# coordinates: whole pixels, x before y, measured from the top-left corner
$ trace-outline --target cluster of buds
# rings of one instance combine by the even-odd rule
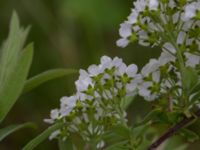
[[[58,137],[62,137],[64,141],[64,139],[74,134],[70,133],[75,133],[80,135],[84,141],[89,142],[91,140],[98,139],[104,134],[106,130],[119,123],[127,123],[125,110],[121,107],[122,99],[128,96],[132,95],[138,86],[139,79],[139,75],[137,73],[137,66],[133,64],[128,66],[125,65],[122,60],[117,57],[113,59],[106,56],[102,56],[100,65],[91,65],[86,72],[86,70],[80,70],[80,74],[79,79],[75,82],[76,86],[77,93],[70,97],[65,97],[61,98],[61,103],[59,109],[55,109],[51,111],[50,119],[45,119],[45,122],[52,124],[59,122],[63,122],[66,123],[66,126],[52,133],[50,139]],[[102,147],[104,142],[98,140],[97,147]]]

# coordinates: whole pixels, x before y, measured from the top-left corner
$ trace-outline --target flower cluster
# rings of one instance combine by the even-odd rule
[[[173,89],[176,94],[174,95],[181,95],[182,91],[181,86],[181,80],[182,80],[179,62],[181,61],[185,67],[191,67],[195,69],[199,69],[200,59],[200,0],[189,0],[185,1],[177,0],[138,0],[135,2],[133,2],[134,6],[131,13],[126,21],[120,25],[119,33],[121,37],[117,42],[118,47],[126,47],[130,42],[138,40],[138,44],[145,46],[160,46],[163,51],[161,55],[158,59],[151,59],[147,65],[143,67],[141,72],[142,82],[139,86],[139,94],[147,100],[154,100],[161,97],[166,94],[169,89]],[[173,87],[177,88],[175,91]]]
[[[184,45],[186,51],[186,47],[190,51],[199,49],[200,47],[199,35],[200,35],[200,0],[190,0],[186,1],[176,0],[163,0],[165,1],[159,0],[138,0],[134,3],[134,7],[131,13],[126,21],[120,25],[119,33],[121,37],[117,42],[118,47],[126,47],[129,43],[133,41],[138,40],[139,44],[146,46],[161,46],[165,50],[175,53],[178,45]],[[177,41],[171,41],[176,40]]]
[[[100,65],[91,65],[86,72],[86,70],[80,70],[80,74],[79,79],[75,82],[76,86],[77,93],[73,96],[60,98],[61,103],[59,109],[55,109],[51,111],[50,119],[46,119],[44,121],[52,124],[58,122],[64,122],[66,126],[54,132],[50,137],[50,139],[60,136],[64,139],[74,134],[70,134],[72,133],[80,134],[80,135],[87,143],[91,140],[98,139],[97,137],[101,136],[105,131],[110,128],[115,124],[122,123],[126,124],[126,114],[124,110],[121,106],[122,99],[128,96],[133,94],[137,87],[140,80],[140,78],[137,72],[137,66],[133,64],[128,66],[126,66],[120,58],[116,57],[112,59],[106,56],[102,56]],[[102,147],[104,142],[99,140],[96,147]]]
[[[59,137],[64,140],[78,134],[86,143],[94,142],[97,148],[103,148],[105,143],[101,138],[105,132],[110,130],[114,125],[119,124],[127,125],[126,113],[122,105],[126,101],[125,97],[129,96],[136,93],[148,101],[153,101],[158,100],[159,107],[170,110],[173,105],[177,112],[191,108],[190,106],[194,104],[193,98],[196,93],[191,92],[199,78],[200,62],[200,0],[138,0],[134,2],[134,8],[126,21],[120,25],[119,31],[121,38],[117,41],[117,45],[121,47],[126,47],[130,42],[137,41],[144,46],[159,46],[163,49],[159,59],[152,59],[143,67],[139,73],[136,65],[134,64],[127,66],[120,58],[116,57],[113,59],[107,56],[103,56],[99,65],[90,65],[87,70],[80,70],[80,75],[78,79],[75,83],[76,87],[76,93],[69,97],[63,97],[60,101],[60,108],[52,110],[50,115],[50,119],[45,119],[45,122],[52,124],[60,122],[65,124],[62,128],[52,133],[50,139]],[[188,81],[183,81],[191,77]]]
[[[171,91],[168,89],[172,89],[172,87],[177,87],[177,84],[180,79],[180,74],[179,74],[175,64],[177,63],[176,57],[167,52],[162,52],[161,56],[157,59],[150,59],[149,63],[144,66],[141,71],[141,75],[142,81],[139,85],[138,90],[139,88],[139,95],[143,97],[144,97],[145,100],[151,101],[157,99],[161,99],[162,97],[167,95],[167,93],[170,93],[170,97],[177,96],[177,91],[174,93],[172,93],[176,90]]]

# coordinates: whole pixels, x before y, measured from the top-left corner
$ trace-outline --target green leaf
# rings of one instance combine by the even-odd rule
[[[25,81],[27,77],[30,66],[32,61],[33,53],[33,44],[29,44],[23,51],[20,56],[15,68],[14,69],[14,73],[11,74],[3,88],[0,89],[0,122],[2,122],[2,121],[10,110],[20,95],[23,89]]]
[[[0,129],[0,141],[1,141],[6,137],[14,132],[19,130],[23,128],[29,128],[29,127],[33,128],[36,126],[32,123],[23,123],[25,124],[11,125],[6,127],[2,129]]]
[[[187,67],[183,69],[183,76],[182,78],[183,86],[186,91],[187,92],[188,92],[195,86],[198,81],[198,75],[196,71],[195,69],[194,71],[194,69],[190,67]]]
[[[161,145],[161,149],[166,150],[186,150],[188,147],[188,143],[184,143],[186,142],[184,141],[179,137],[181,136],[175,136],[177,135],[173,136],[166,141],[166,142]]]
[[[123,140],[124,138],[120,135],[117,134],[110,131],[106,133],[102,136],[102,138],[103,140],[109,143],[112,143]]]
[[[158,115],[159,117],[161,113],[162,113],[160,109],[155,109],[151,111],[144,117],[144,119],[140,122],[138,123],[134,126],[138,126],[143,125],[147,123],[151,120],[154,120],[158,118]]]
[[[73,150],[73,145],[71,141],[67,139],[68,140],[62,141],[64,140],[60,139],[58,141],[59,150]]]
[[[192,94],[200,91],[200,82],[198,81],[194,87],[190,90],[190,94]]]
[[[72,74],[77,73],[77,71],[73,69],[55,69],[47,71],[46,71],[34,77],[33,77],[27,81],[26,82],[24,89],[23,93],[24,91],[24,93],[28,92],[44,83],[50,80],[61,77]]]
[[[130,129],[127,127],[123,125],[115,125],[117,126],[113,127],[112,131],[118,135],[124,138],[129,138],[130,134]]]
[[[133,95],[135,96],[129,96],[121,100],[121,104],[120,104],[122,108],[126,109],[125,110],[130,106],[134,99],[136,94]]]
[[[132,137],[139,138],[143,136],[145,134],[143,133],[148,133],[151,129],[149,125],[145,124],[138,126],[132,128],[131,133]]]
[[[57,123],[59,124],[55,124],[51,126],[44,131],[42,133],[32,140],[27,144],[24,146],[22,150],[33,150],[35,148],[46,139],[48,138],[50,134],[58,129],[60,129],[63,125],[63,123]]]
[[[15,73],[15,69],[18,61],[20,58],[20,53],[23,48],[25,41],[29,31],[29,28],[23,29],[24,28],[20,28],[19,20],[17,14],[14,12],[12,16],[9,30],[9,34],[7,40],[4,42],[0,52],[1,52],[0,57],[0,90],[2,90],[7,83],[7,79],[8,81],[11,75],[12,76],[13,73]]]

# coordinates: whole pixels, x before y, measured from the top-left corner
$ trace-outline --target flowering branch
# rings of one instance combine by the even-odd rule
[[[149,146],[148,150],[154,150],[159,146],[165,141],[172,136],[180,129],[187,125],[195,119],[195,116],[192,116],[188,118],[186,117],[185,117],[178,123],[173,127],[168,129],[165,133],[161,136],[153,143]],[[200,109],[194,114],[198,117],[200,117]]]

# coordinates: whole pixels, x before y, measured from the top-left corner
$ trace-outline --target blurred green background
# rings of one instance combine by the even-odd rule
[[[90,64],[99,63],[99,59],[102,55],[117,56],[123,58],[127,64],[136,63],[140,67],[148,62],[149,58],[159,56],[159,50],[155,48],[145,48],[141,47],[136,44],[132,44],[123,49],[116,47],[115,43],[119,36],[118,34],[119,24],[124,21],[130,12],[132,5],[132,0],[0,0],[0,41],[2,42],[7,37],[10,18],[13,10],[16,10],[23,26],[31,25],[32,26],[27,43],[33,41],[35,45],[34,58],[29,77],[30,77],[46,70],[56,68],[74,68],[78,69],[83,68],[87,68]],[[0,144],[0,150],[18,150],[27,142],[38,134],[44,129],[49,126],[43,122],[43,118],[48,118],[50,110],[59,106],[59,100],[61,96],[73,94],[74,90],[74,82],[77,78],[77,76],[68,76],[68,77],[57,79],[49,82],[32,91],[25,95],[21,96],[3,124],[6,125],[13,123],[20,123],[28,121],[31,121],[36,123],[38,127],[36,130],[30,129],[25,129],[15,133],[10,136]],[[146,103],[138,98],[131,108],[132,108],[130,119],[134,120],[138,114],[145,114],[150,106]],[[56,140],[52,141],[53,142],[46,141],[37,148],[39,150],[57,150]]]

